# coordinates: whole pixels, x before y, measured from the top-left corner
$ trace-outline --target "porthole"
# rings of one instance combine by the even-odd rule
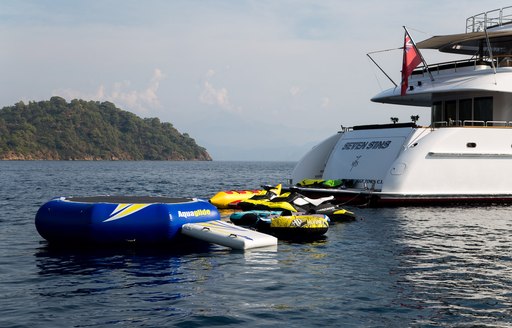
[[[476,143],[472,142],[468,142],[466,146],[469,148],[476,148]]]

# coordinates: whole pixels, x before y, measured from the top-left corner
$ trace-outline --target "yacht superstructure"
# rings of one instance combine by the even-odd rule
[[[305,193],[327,193],[335,195],[342,201],[378,205],[390,205],[485,202],[512,202],[512,6],[472,16],[466,20],[466,32],[461,34],[435,36],[416,44],[413,51],[425,49],[436,49],[442,52],[469,56],[466,59],[421,66],[413,70],[410,76],[405,76],[405,87],[398,86],[384,91],[372,98],[373,102],[431,107],[431,126],[418,126],[416,122],[357,126],[345,128],[316,146],[302,158],[293,171],[291,180],[293,184],[305,179],[342,179],[345,183],[342,189],[303,188]],[[404,52],[408,46],[407,33]]]

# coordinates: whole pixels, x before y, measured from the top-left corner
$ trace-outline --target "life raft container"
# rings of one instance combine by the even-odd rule
[[[154,243],[165,243],[173,240],[179,235],[183,224],[216,220],[220,220],[220,215],[216,207],[204,200],[189,198],[147,197],[125,196],[96,196],[94,197],[62,197],[53,199],[41,206],[36,215],[35,220],[36,229],[43,238],[52,243],[80,244],[85,246],[93,244],[135,242],[143,244]]]

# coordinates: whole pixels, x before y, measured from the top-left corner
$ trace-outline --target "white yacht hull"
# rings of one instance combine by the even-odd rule
[[[345,189],[294,188],[309,194],[334,194],[340,201],[356,203],[370,203],[376,205],[387,205],[492,202],[502,203],[512,201],[512,129],[508,127],[481,128],[477,127],[457,127],[434,129],[409,125],[383,126],[375,126],[345,131],[319,145],[324,156],[318,156],[319,151],[316,147],[301,160],[292,173],[292,184],[308,178],[325,179],[344,179]],[[326,149],[331,145],[330,152]]]

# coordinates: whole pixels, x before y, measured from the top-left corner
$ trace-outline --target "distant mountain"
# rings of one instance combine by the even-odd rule
[[[53,97],[48,101],[30,102],[26,105],[22,102],[0,109],[0,159],[7,160],[165,160],[212,160],[205,148],[201,147],[186,133],[182,134],[175,129],[171,123],[163,123],[157,118],[140,118],[134,114],[115,107],[114,103],[79,100],[72,100],[69,104],[62,97]]]

